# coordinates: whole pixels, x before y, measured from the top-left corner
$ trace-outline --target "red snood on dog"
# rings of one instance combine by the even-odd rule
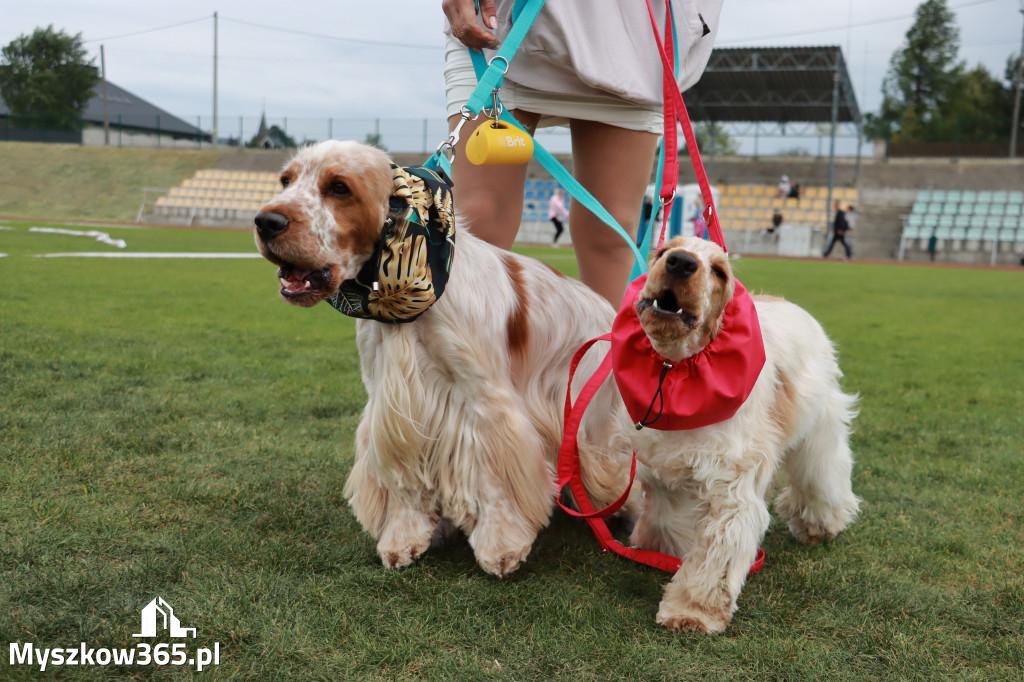
[[[611,334],[612,370],[620,393],[630,416],[639,429],[645,426],[659,430],[693,429],[723,421],[733,416],[750,394],[765,362],[765,351],[755,306],[747,291],[737,280],[733,297],[725,309],[721,332],[697,355],[675,362],[667,361],[654,350],[637,317],[635,305],[647,279],[644,273],[630,284],[614,322]]]

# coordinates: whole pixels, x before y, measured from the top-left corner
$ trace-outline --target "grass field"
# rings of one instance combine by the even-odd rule
[[[218,151],[214,150],[85,147],[77,145],[11,142],[0,142],[0,216],[47,217],[51,219],[81,220],[83,216],[103,216],[109,221],[133,222],[143,198],[143,188],[168,188],[178,185],[197,170],[211,166],[218,157]]]
[[[751,290],[783,294],[815,314],[839,345],[845,388],[861,394],[861,414],[854,426],[855,490],[864,500],[860,519],[831,544],[809,548],[797,545],[777,522],[765,537],[766,567],[747,583],[729,631],[720,637],[671,635],[653,622],[667,575],[602,553],[584,525],[559,514],[539,538],[525,566],[507,582],[483,574],[465,543],[429,553],[414,566],[396,573],[380,568],[372,540],[359,529],[340,492],[352,462],[353,433],[363,402],[352,320],[327,307],[296,309],[278,300],[273,266],[261,260],[129,260],[34,257],[44,253],[116,250],[87,238],[29,233],[27,222],[3,221],[0,235],[0,425],[0,679],[199,678],[207,679],[672,680],[1021,680],[1024,667],[1024,489],[1022,435],[1024,428],[1024,278],[1017,272],[749,259],[736,260],[737,274]],[[141,609],[158,595],[172,605],[183,626],[198,628],[188,647],[220,647],[221,663],[197,674],[186,666],[29,667],[9,664],[8,642],[41,647],[135,647]],[[128,244],[127,251],[253,252],[249,233],[100,227]],[[539,249],[530,252],[572,274],[575,263],[567,250]]]

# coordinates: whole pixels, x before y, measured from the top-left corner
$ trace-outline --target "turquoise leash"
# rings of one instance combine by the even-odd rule
[[[450,158],[444,154],[445,147],[452,148],[458,140],[458,133],[465,122],[476,117],[488,102],[492,101],[492,93],[501,86],[510,61],[544,4],[545,0],[517,0],[513,10],[514,22],[511,29],[494,58],[488,63],[481,52],[468,48],[479,83],[463,108],[462,119],[450,138],[444,142],[424,165],[432,169],[441,168],[450,176]],[[579,202],[626,241],[635,256],[634,271],[647,272],[646,260],[635,242],[608,211],[541,145],[534,139],[534,158]],[[517,120],[506,112],[502,111],[498,118],[529,134]]]

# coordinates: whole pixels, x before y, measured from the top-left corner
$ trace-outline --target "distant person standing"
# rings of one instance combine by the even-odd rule
[[[790,196],[792,189],[792,185],[788,176],[783,174],[777,187],[776,197],[785,199]]]
[[[844,260],[849,261],[852,257],[852,250],[846,239],[847,234],[851,229],[846,217],[846,213],[842,208],[838,200],[834,202],[834,207],[836,212],[833,222],[831,239],[823,253],[823,258],[828,258],[837,241],[842,243],[845,250],[846,255]]]
[[[569,215],[562,198],[562,190],[556,188],[549,200],[547,217],[553,224],[555,228],[555,233],[553,243],[557,242],[564,229],[562,221],[567,220]]]
[[[703,214],[704,208],[703,200],[700,198],[695,199],[695,210],[694,214],[691,218],[694,236],[707,239],[707,225]]]

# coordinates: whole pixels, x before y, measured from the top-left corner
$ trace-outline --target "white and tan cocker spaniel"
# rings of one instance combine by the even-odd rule
[[[803,309],[780,298],[753,295],[764,343],[766,361],[746,401],[726,421],[688,430],[664,431],[643,428],[634,435],[641,464],[637,476],[643,486],[643,508],[630,540],[636,545],[685,558],[667,587],[656,620],[672,631],[722,632],[730,622],[742,585],[771,519],[765,497],[780,465],[786,480],[774,506],[798,541],[809,544],[834,537],[855,518],[860,503],[851,488],[852,457],[848,441],[857,398],[841,391],[835,349],[819,323]],[[736,287],[727,255],[713,242],[687,236],[669,241],[653,259],[647,281],[633,304],[651,346],[664,359],[677,362],[700,353],[719,332],[725,309]]]
[[[360,523],[377,541],[377,552],[386,567],[400,568],[416,560],[438,538],[457,528],[465,533],[481,568],[497,576],[509,576],[526,558],[538,531],[549,522],[555,495],[554,462],[562,436],[563,408],[570,359],[580,344],[610,329],[615,310],[587,287],[541,263],[488,245],[459,225],[447,288],[428,310],[412,322],[394,323],[358,319],[357,342],[368,400],[356,433],[355,464],[343,491]],[[281,297],[296,305],[311,306],[336,294],[344,281],[354,279],[377,248],[396,187],[418,182],[392,165],[385,153],[359,143],[330,141],[301,149],[282,172],[282,192],[256,216],[256,242],[261,254],[280,268]],[[587,488],[596,503],[610,503],[627,485],[631,449],[622,404],[611,381],[595,397],[579,438]],[[584,379],[594,366],[580,368]]]

